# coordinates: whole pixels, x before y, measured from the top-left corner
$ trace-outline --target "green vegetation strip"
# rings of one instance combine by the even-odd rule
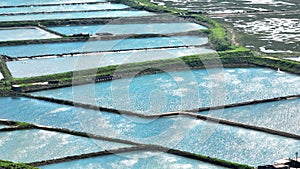
[[[20,163],[15,163],[13,162],[0,160],[0,168],[3,169],[39,169],[37,168],[26,164]]]

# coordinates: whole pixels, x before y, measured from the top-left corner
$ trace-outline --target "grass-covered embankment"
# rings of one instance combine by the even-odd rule
[[[28,165],[21,163],[15,163],[13,162],[0,160],[0,168],[3,169],[38,169],[38,168]]]

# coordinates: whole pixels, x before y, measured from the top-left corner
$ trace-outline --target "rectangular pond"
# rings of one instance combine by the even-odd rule
[[[126,11],[121,10],[119,11],[104,11],[78,12],[58,13],[35,14],[19,15],[15,15],[3,16],[5,15],[0,16],[0,22],[17,21],[23,21],[44,20],[49,20],[68,19],[73,19],[94,18],[99,18],[120,17],[130,17],[147,16],[151,16],[156,14],[150,12],[144,11],[136,11],[138,10]]]
[[[256,166],[266,164],[271,164],[276,160],[293,156],[295,152],[299,151],[300,141],[283,137],[245,129],[217,124],[213,124],[203,121],[181,116],[155,119],[144,119],[84,109],[42,101],[31,99],[21,98],[17,99],[9,98],[0,99],[1,105],[8,103],[14,106],[7,106],[0,110],[0,118],[5,119],[16,120],[71,129],[100,135],[115,138],[124,139],[147,144],[155,144],[190,152],[207,155],[208,156]],[[17,105],[21,109],[14,109]]]
[[[63,12],[70,11],[68,12],[77,11],[98,10],[103,10],[114,9],[114,10],[118,9],[122,9],[129,8],[128,6],[121,4],[99,3],[101,4],[78,4],[70,5],[44,6],[38,6],[22,7],[2,8],[0,8],[0,14],[26,14],[40,12],[52,12],[63,11]]]
[[[22,60],[16,61],[11,61],[6,63],[13,77],[17,78],[39,76],[60,73],[73,71],[78,70],[82,70],[101,67],[128,63],[141,62],[164,59],[175,58],[188,55],[208,53],[214,53],[215,51],[211,49],[203,48],[179,48],[175,49],[164,49],[140,51],[136,51],[132,52],[128,51],[124,52],[106,53],[102,53],[85,55],[81,55],[69,57],[65,57],[45,58]]]
[[[7,160],[17,162],[23,162],[25,163],[60,158],[68,156],[75,155],[90,153],[110,149],[122,147],[129,147],[131,146],[122,144],[104,141],[94,140],[86,138],[53,132],[46,131],[42,130],[24,130],[22,131],[0,132],[0,158],[3,160]]]
[[[146,23],[144,24],[118,24],[96,25],[92,25],[70,26],[49,27],[49,29],[58,32],[62,34],[68,35],[84,33],[88,33],[92,35],[98,33],[124,34],[165,34],[183,32],[192,31],[202,29],[207,29],[207,28],[201,25],[194,23]]]
[[[44,166],[39,167],[45,169],[55,169],[59,168],[70,169],[86,169],[88,165],[91,168],[103,168],[110,169],[108,168],[129,169],[156,168],[158,167],[164,169],[221,169],[225,169],[222,167],[203,162],[174,155],[160,152],[146,151],[137,151],[139,152],[119,153],[121,154],[110,155],[98,157],[79,160],[61,163]]]
[[[2,128],[6,128],[10,126],[2,125],[0,125],[0,130]]]
[[[223,69],[203,69],[161,73],[135,77],[94,84],[89,84],[37,92],[31,93],[35,95],[50,97],[59,99],[72,100],[76,102],[86,103],[106,107],[137,112],[144,114],[158,114],[166,112],[182,110],[189,110],[195,108],[237,103],[248,101],[259,100],[298,94],[300,93],[300,76],[265,68],[225,68]],[[137,74],[145,70],[136,70]],[[114,76],[119,76],[117,71]]]
[[[23,1],[25,0],[1,0],[0,3],[0,7],[15,6],[27,5],[29,6],[34,5],[57,4],[63,4],[80,3],[99,2],[107,2],[104,0],[41,0],[29,0]]]
[[[300,109],[299,105],[300,103],[300,99],[294,99],[292,100],[286,100],[259,104],[229,108],[222,110],[213,110],[205,112],[200,112],[200,114],[208,115],[208,116],[220,118],[247,124],[258,126],[265,127],[277,130],[296,134],[300,135],[300,129],[298,124],[300,120],[300,116],[299,113]]]
[[[0,42],[3,41],[9,41],[26,40],[43,39],[60,38],[60,36],[53,34],[37,27],[8,27],[6,28],[0,28]]]
[[[173,47],[188,45],[202,45],[208,43],[208,37],[190,36],[175,36],[171,37],[164,37],[142,38],[134,38],[111,40],[85,41],[86,42],[67,42],[55,43],[35,44],[12,46],[4,46],[0,47],[0,53],[12,57],[26,57],[44,55],[55,55],[73,53],[78,53],[103,51],[122,50],[141,49],[150,48]]]

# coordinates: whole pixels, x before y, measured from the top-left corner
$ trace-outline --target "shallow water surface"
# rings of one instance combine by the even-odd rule
[[[83,154],[88,153],[121,147],[126,147],[127,145],[117,143],[113,143],[104,141],[92,140],[88,138],[79,137],[66,134],[59,133],[40,130],[22,130],[24,131],[1,132],[0,135],[1,138],[0,143],[0,159],[18,162],[33,162],[37,161],[48,160],[56,158],[61,158],[66,156]]]
[[[300,120],[300,116],[298,112],[300,111],[299,103],[300,105],[300,99],[293,100],[288,100],[272,102],[268,103],[264,103],[253,105],[244,106],[226,109],[217,111],[203,112],[199,113],[202,114],[209,115],[209,116],[221,118],[248,124],[265,127],[273,129],[287,132],[296,134],[300,134],[300,129],[298,124]]]
[[[105,2],[105,0],[25,0],[27,1],[21,0],[1,0],[0,3],[0,7],[5,6],[12,6],[29,5],[33,5],[50,4],[57,4],[74,3],[80,3],[97,2]]]
[[[25,77],[29,77],[53,74],[67,72],[71,71],[88,69],[121,64],[139,62],[143,62],[152,60],[156,60],[174,58],[196,54],[211,53],[215,53],[215,51],[211,49],[203,48],[179,48],[175,49],[171,49],[149,50],[143,51],[125,52],[121,52],[101,54],[79,55],[78,56],[66,57],[45,58],[13,61],[7,62],[7,65],[13,77],[18,78]]]
[[[143,151],[139,152],[133,152],[118,154],[99,157],[61,163],[45,166],[39,168],[46,169],[55,169],[59,168],[70,169],[86,169],[87,167],[91,169],[107,168],[124,169],[142,169],[149,168],[149,169],[158,167],[162,169],[223,169],[224,167],[217,166],[207,163],[174,155],[158,152],[154,152]]]
[[[26,40],[43,39],[60,38],[60,36],[53,34],[36,27],[23,27],[21,28],[0,28],[0,41],[9,41],[22,40]]]
[[[259,100],[296,94],[300,94],[300,77],[295,75],[283,72],[279,72],[265,68],[226,68],[224,69],[204,69],[163,73],[149,75],[117,80],[109,82],[100,83],[69,87],[31,93],[36,95],[68,100],[124,110],[128,110],[145,114],[159,114],[165,112],[184,110],[189,110],[194,108],[221,105],[255,100]],[[137,70],[138,73],[144,70]]]
[[[72,26],[48,27],[52,30],[67,35],[85,33],[93,34],[100,33],[123,34],[164,34],[173,33],[184,32],[202,29],[207,29],[206,27],[193,23],[148,23],[146,24],[116,24],[98,25],[94,25]]]
[[[79,12],[59,13],[37,14],[19,15],[4,16],[0,16],[0,22],[11,21],[22,21],[41,20],[51,20],[66,19],[70,19],[89,18],[99,18],[118,17],[126,17],[145,16],[151,16],[156,14],[150,12],[144,11],[133,10],[131,11],[123,11],[119,10],[121,11],[111,11],[83,12]]]
[[[208,37],[190,36],[173,36],[171,37],[164,37],[142,38],[131,38],[125,39],[96,41],[76,42],[49,43],[43,44],[17,45],[19,46],[6,46],[0,47],[0,51],[1,53],[11,57],[24,57],[44,55],[55,55],[72,53],[83,52],[91,52],[104,51],[121,50],[142,49],[149,48],[172,47],[187,45],[202,45],[208,43]]]
[[[78,11],[97,10],[117,9],[121,9],[128,8],[128,6],[121,4],[78,4],[74,5],[68,5],[48,6],[42,6],[28,7],[24,7],[4,8],[0,8],[0,14],[21,14],[26,13],[45,12],[53,12],[62,11],[67,12]]]
[[[218,124],[213,124],[191,118],[187,118],[182,116],[157,119],[145,119],[89,110],[62,105],[31,99],[21,98],[17,99],[9,98],[2,98],[0,101],[1,105],[12,102],[14,106],[7,106],[0,110],[0,118],[27,122],[58,127],[64,127],[70,129],[87,132],[109,137],[124,139],[147,144],[155,144],[177,149],[206,155],[222,159],[253,165],[271,164],[276,160],[288,157],[292,157],[298,149],[300,145],[300,141],[287,138],[249,130]],[[20,107],[20,109],[15,110],[15,106]]]
[[[2,125],[0,125],[0,130],[2,128],[6,128],[10,126]]]

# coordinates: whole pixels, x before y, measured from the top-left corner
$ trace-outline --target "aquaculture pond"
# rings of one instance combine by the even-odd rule
[[[0,7],[14,6],[29,5],[29,6],[33,5],[37,5],[54,4],[64,4],[81,3],[98,2],[106,2],[106,0],[41,0],[25,0],[27,1],[21,0],[1,0],[0,5]]]
[[[205,155],[218,158],[251,165],[253,166],[272,163],[276,160],[293,156],[300,146],[300,142],[296,140],[255,131],[240,128],[217,124],[213,124],[203,121],[181,116],[161,118],[159,119],[145,119],[120,115],[104,112],[89,110],[62,105],[31,99],[21,98],[19,99],[5,98],[0,100],[3,103],[14,103],[13,106],[7,106],[3,111],[2,108],[0,118],[16,120],[46,125],[52,125],[57,127],[64,126],[65,128],[74,129],[109,137],[125,139],[147,144],[155,144],[177,149]],[[14,110],[16,106],[20,107],[20,110]]]
[[[40,96],[53,97],[59,99],[72,100],[76,102],[86,103],[96,105],[124,110],[128,110],[145,114],[159,114],[165,112],[183,110],[187,110],[195,108],[219,105],[243,102],[248,101],[265,99],[290,95],[299,94],[300,88],[300,77],[295,75],[283,72],[279,72],[265,68],[222,68],[218,69],[203,69],[162,73],[117,80],[108,82],[69,87],[31,93]],[[136,70],[137,74],[145,70]],[[118,76],[118,72],[114,75]]]
[[[53,132],[46,131],[42,130],[22,130],[20,131],[4,132],[0,132],[1,139],[0,142],[0,157],[2,160],[6,160],[18,162],[25,162],[25,163],[52,159],[56,158],[60,158],[68,156],[102,151],[106,149],[110,149],[122,147],[130,147],[130,145],[126,145],[122,144],[104,141],[94,140],[86,138]]]
[[[60,38],[60,36],[50,33],[42,29],[35,27],[23,27],[15,28],[11,27],[9,28],[0,28],[0,41],[9,41],[26,40],[41,39]]]
[[[209,111],[205,112],[199,112],[202,114],[210,116],[229,120],[252,125],[265,127],[277,130],[296,134],[300,134],[300,129],[298,124],[300,120],[300,114],[299,116],[300,106],[299,108],[300,103],[300,99],[295,99],[291,100],[287,100],[264,103],[239,107],[229,108],[222,110]]]
[[[12,57],[26,57],[44,55],[55,55],[72,53],[83,52],[111,51],[112,50],[125,50],[138,49],[153,48],[170,47],[174,47],[194,45],[202,45],[208,43],[208,37],[190,36],[174,36],[172,37],[164,37],[142,38],[134,38],[111,40],[85,41],[86,42],[68,42],[56,43],[34,44],[27,45],[9,46],[4,46],[0,47],[0,52],[5,55]]]
[[[0,125],[0,130],[2,128],[6,128],[10,126],[2,125]]]
[[[140,11],[136,10],[128,11],[118,10],[120,11],[101,11],[93,12],[95,11],[89,12],[77,12],[59,13],[55,13],[37,14],[17,15],[13,15],[3,16],[5,15],[0,16],[0,22],[11,21],[22,21],[41,20],[53,20],[64,19],[68,19],[97,18],[117,17],[125,17],[144,16],[151,16],[156,14],[150,12],[144,11]]]
[[[197,54],[210,53],[214,53],[215,51],[211,49],[203,48],[178,48],[174,49],[164,49],[139,51],[129,52],[105,53],[101,53],[85,55],[81,55],[69,57],[41,58],[37,59],[33,59],[14,61],[8,62],[6,63],[13,77],[17,78],[38,76],[45,75],[67,72],[71,71],[88,69],[107,66],[114,65],[129,63],[163,59],[174,58],[190,55]]]
[[[165,34],[183,32],[192,31],[202,29],[207,29],[207,28],[201,25],[194,23],[156,23],[134,24],[117,24],[111,23],[113,24],[99,25],[92,25],[70,26],[49,27],[49,29],[58,32],[62,34],[70,35],[75,34],[86,33],[93,34],[100,33],[121,34]]]
[[[79,11],[98,10],[103,10],[114,9],[114,10],[118,9],[122,9],[129,8],[128,6],[121,4],[99,3],[101,4],[78,4],[70,5],[44,6],[38,6],[20,7],[4,8],[0,8],[0,14],[27,14],[39,12],[55,12],[60,11],[66,12]]]
[[[104,156],[79,160],[61,163],[44,166],[39,167],[45,169],[58,169],[56,168],[72,169],[77,168],[75,169],[98,168],[107,168],[126,169],[157,168],[158,166],[162,169],[219,169],[223,169],[224,167],[217,166],[207,163],[170,154],[160,152],[144,151],[137,152],[133,152],[117,154]]]

